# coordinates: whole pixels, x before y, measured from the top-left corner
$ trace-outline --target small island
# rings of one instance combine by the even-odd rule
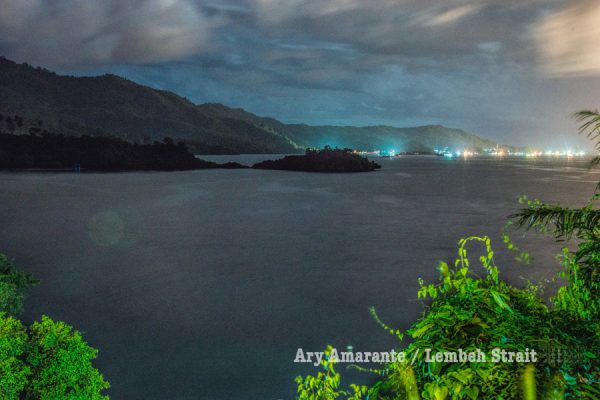
[[[359,172],[369,172],[381,168],[380,165],[361,156],[350,149],[333,149],[327,146],[323,150],[307,149],[305,155],[292,155],[276,160],[267,160],[253,165],[252,168],[257,169],[287,170],[294,171],[334,173]]]
[[[184,143],[175,143],[171,138],[166,138],[161,142],[155,142],[151,144],[135,144],[114,137],[68,136],[46,132],[39,134],[26,134],[20,135],[0,133],[0,169],[19,170],[59,170],[99,172],[126,171],[168,171],[223,168],[232,169],[249,167],[236,163],[219,164],[199,159],[189,152]]]

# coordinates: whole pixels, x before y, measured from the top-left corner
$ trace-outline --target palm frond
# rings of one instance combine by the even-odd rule
[[[565,208],[553,205],[541,204],[540,206],[523,209],[516,214],[510,216],[511,219],[515,219],[518,225],[527,229],[534,229],[543,230],[549,227],[557,238],[569,238],[574,234],[578,234],[583,232],[597,234],[600,232],[600,210],[588,208],[578,209]]]
[[[580,125],[578,129],[580,134],[586,134],[587,137],[594,141],[596,141],[595,148],[600,151],[600,112],[597,110],[594,111],[590,110],[583,110],[573,114],[573,116]]]

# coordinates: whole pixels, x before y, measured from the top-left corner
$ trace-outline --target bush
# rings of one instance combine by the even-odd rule
[[[28,386],[28,398],[37,399],[105,400],[109,397],[101,395],[101,391],[108,388],[109,384],[104,380],[102,375],[93,367],[91,361],[96,358],[97,350],[88,346],[79,333],[63,322],[56,322],[44,315],[41,322],[35,322],[30,329],[30,348],[26,358],[27,364],[31,366],[32,373]]]
[[[7,400],[18,400],[20,395],[27,383],[30,370],[24,361],[24,357],[28,342],[28,337],[20,321],[0,313],[0,398]]]
[[[28,289],[37,283],[29,274],[18,271],[10,259],[4,255],[0,253],[0,313],[5,313],[11,316],[17,316],[22,312],[24,299]]]
[[[0,400],[56,400],[60,399],[81,400],[107,400],[108,396],[101,394],[109,385],[91,363],[96,357],[97,351],[85,342],[79,332],[63,322],[54,321],[47,316],[43,316],[41,322],[34,322],[27,330],[16,317],[21,312],[26,290],[37,282],[28,274],[17,271],[13,263],[4,255],[0,254]]]
[[[594,386],[599,383],[600,364],[595,356],[600,353],[600,324],[596,321],[568,317],[560,307],[548,307],[540,295],[538,286],[530,284],[523,289],[512,287],[499,279],[499,272],[493,261],[493,252],[488,238],[472,237],[461,241],[458,258],[453,267],[440,263],[440,280],[437,284],[421,285],[419,298],[429,298],[433,301],[424,316],[407,331],[412,341],[405,351],[409,360],[415,357],[414,370],[424,399],[466,398],[477,399],[517,399],[523,394],[519,379],[524,372],[523,364],[501,362],[427,363],[422,353],[425,348],[431,348],[433,353],[462,349],[466,352],[482,349],[486,354],[486,360],[492,360],[491,350],[495,348],[511,352],[525,352],[533,349],[537,351],[536,375],[538,393],[555,391],[554,383],[560,382],[561,390],[575,398],[593,398],[597,394]],[[398,376],[407,365],[389,364],[382,373],[384,377],[374,391],[383,398],[394,398],[395,389],[401,381]],[[471,240],[485,243],[487,254],[480,259],[486,275],[483,279],[472,276],[465,246]],[[570,356],[558,363],[554,356],[560,352]],[[543,398],[550,397],[548,392]]]

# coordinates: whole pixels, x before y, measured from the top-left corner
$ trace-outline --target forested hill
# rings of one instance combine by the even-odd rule
[[[53,132],[69,135],[114,136],[134,143],[148,143],[168,137],[184,142],[196,154],[227,153],[299,153],[306,147],[321,147],[325,145],[369,150],[394,148],[400,151],[421,151],[447,147],[451,149],[494,147],[496,143],[457,129],[451,129],[440,126],[429,126],[414,128],[399,128],[384,126],[356,127],[289,125],[272,118],[263,118],[238,108],[232,108],[219,104],[196,104],[172,92],[153,89],[114,75],[91,77],[62,76],[47,70],[13,62],[0,57],[0,114],[7,116],[17,115],[22,117],[22,126],[14,127],[13,133],[26,133],[31,129],[43,128]]]
[[[496,147],[495,142],[464,131],[465,130],[448,128],[440,125],[431,125],[416,127],[401,128],[389,126],[367,126],[369,127],[287,125],[287,136],[296,142],[303,144],[307,143],[312,147],[322,147],[327,144],[333,147],[359,149],[404,152],[430,152],[436,149],[441,150],[446,149],[454,151],[461,151],[465,149],[477,150]]]
[[[0,58],[0,113],[6,115],[20,115],[26,121],[41,120],[49,131],[70,135],[113,136],[137,143],[150,142],[168,137],[185,142],[191,150],[200,153],[236,152],[245,153],[268,153],[297,152],[297,146],[288,139],[242,119],[216,115],[171,92],[149,88],[114,75],[106,75],[95,77],[75,77],[58,75],[49,71]]]

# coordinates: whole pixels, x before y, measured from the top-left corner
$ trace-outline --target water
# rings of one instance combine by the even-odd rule
[[[23,319],[30,322],[43,314],[72,323],[100,353],[97,365],[112,385],[112,399],[293,399],[293,376],[316,371],[309,366],[292,363],[298,347],[318,351],[330,343],[342,348],[352,344],[356,351],[386,351],[397,343],[371,320],[367,307],[374,305],[383,319],[394,327],[407,328],[423,309],[416,297],[417,277],[433,280],[438,259],[453,260],[457,240],[468,235],[490,235],[499,254],[497,261],[509,281],[522,286],[524,278],[544,281],[559,270],[552,253],[557,249],[550,239],[518,234],[514,239],[536,257],[531,266],[518,265],[501,247],[500,232],[506,217],[518,208],[517,197],[523,194],[568,205],[580,205],[590,196],[600,174],[587,171],[580,162],[477,159],[451,161],[438,157],[407,157],[380,161],[384,169],[366,174],[312,174],[280,171],[216,170],[164,173],[78,174],[66,173],[0,173],[0,250],[14,258],[19,266],[43,281],[30,294]],[[233,159],[248,164],[261,158],[240,156]],[[366,375],[350,372],[351,379],[365,379]],[[219,162],[233,157],[216,157]]]

